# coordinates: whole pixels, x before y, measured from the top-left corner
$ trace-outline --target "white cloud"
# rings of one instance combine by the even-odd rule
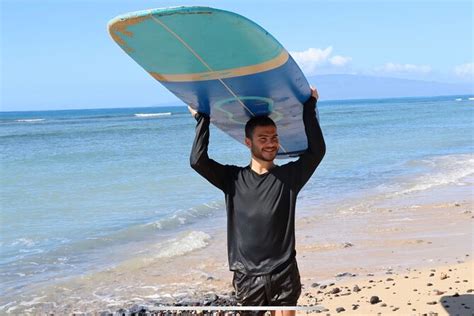
[[[473,76],[474,74],[474,63],[468,63],[460,65],[459,65],[454,68],[454,73],[458,76],[462,77],[466,77]]]
[[[351,57],[337,56],[335,56],[329,59],[329,60],[332,65],[337,66],[344,66],[349,63],[352,59]]]
[[[313,75],[317,73],[319,69],[324,68],[327,70],[328,67],[342,67],[347,65],[353,58],[341,56],[331,56],[333,50],[332,45],[324,49],[316,48],[310,48],[304,51],[295,51],[290,53],[306,75]]]
[[[409,74],[427,74],[432,72],[432,70],[431,66],[427,65],[402,64],[398,64],[392,63],[391,62],[386,64],[381,67],[375,68],[376,72],[388,73]]]

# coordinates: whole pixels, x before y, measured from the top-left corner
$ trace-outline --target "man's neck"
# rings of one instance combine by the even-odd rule
[[[254,157],[251,158],[251,163],[250,165],[252,170],[258,174],[262,174],[266,173],[272,169],[275,165],[273,161],[270,162],[258,159]]]

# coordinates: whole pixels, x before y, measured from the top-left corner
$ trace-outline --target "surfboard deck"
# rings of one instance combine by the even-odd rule
[[[133,59],[151,75],[186,104],[199,111],[211,115],[211,123],[243,144],[245,138],[244,127],[250,117],[260,115],[269,115],[277,125],[281,147],[276,157],[281,158],[296,156],[308,147],[302,119],[302,105],[311,95],[310,87],[303,73],[290,55],[278,41],[260,26],[248,19],[235,13],[208,7],[193,6],[153,9],[125,14],[112,19],[108,25],[109,33],[117,44]]]

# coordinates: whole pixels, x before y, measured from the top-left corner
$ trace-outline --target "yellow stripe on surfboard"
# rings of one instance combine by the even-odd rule
[[[283,50],[276,58],[256,65],[247,66],[224,70],[218,71],[212,71],[189,74],[161,74],[154,72],[148,72],[157,80],[167,82],[187,82],[192,81],[215,80],[255,74],[277,68],[281,66],[287,62],[289,55],[287,51]]]

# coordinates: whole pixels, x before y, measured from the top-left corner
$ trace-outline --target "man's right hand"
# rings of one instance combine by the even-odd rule
[[[191,114],[194,119],[195,117],[198,112],[190,106],[188,104],[188,109]]]

